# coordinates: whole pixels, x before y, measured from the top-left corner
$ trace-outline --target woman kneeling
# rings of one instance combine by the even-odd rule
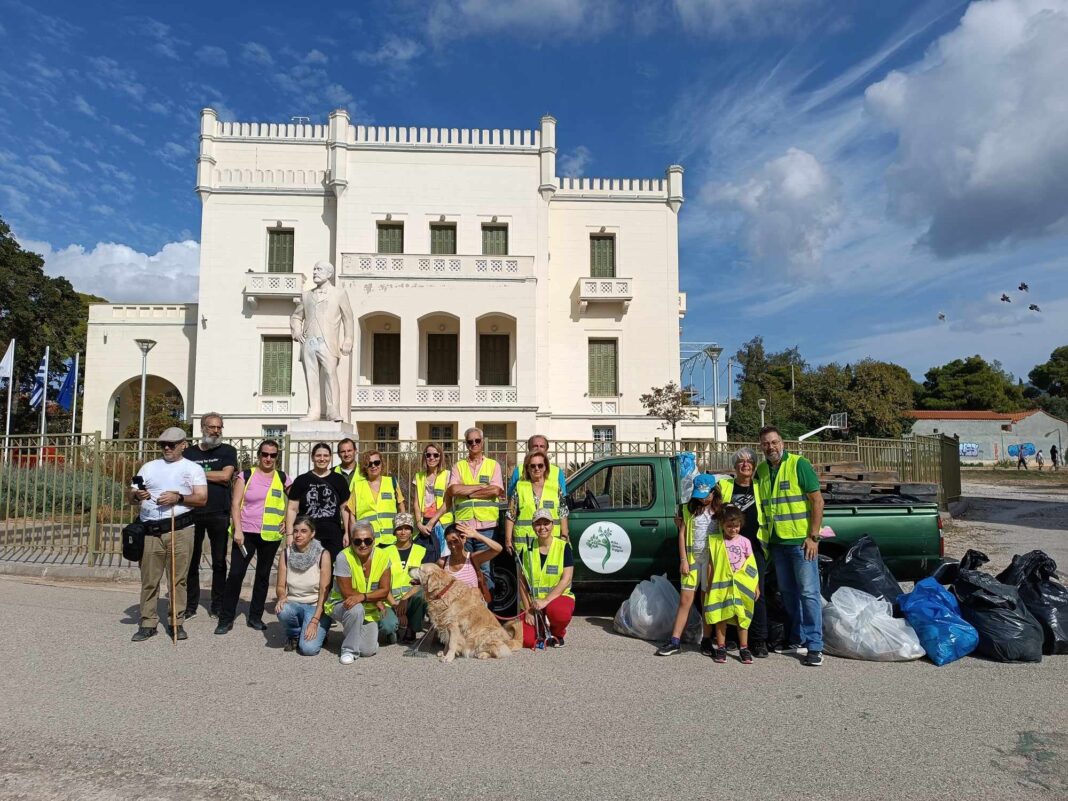
[[[315,537],[315,524],[310,518],[302,516],[295,519],[292,529],[293,544],[284,551],[277,570],[276,599],[276,614],[286,631],[287,643],[284,650],[288,652],[298,650],[303,655],[315,655],[319,653],[328,631],[328,625],[321,625],[325,601],[331,585],[332,565],[330,554]]]
[[[540,509],[533,514],[532,524],[536,539],[536,546],[522,553],[523,568],[533,597],[528,597],[525,588],[520,589],[525,610],[523,618],[523,647],[534,648],[541,642],[551,647],[562,647],[568,626],[574,613],[575,597],[571,589],[573,574],[573,555],[570,543],[554,535],[555,519],[548,509]],[[536,619],[538,612],[545,614],[543,619],[547,624],[548,632]]]

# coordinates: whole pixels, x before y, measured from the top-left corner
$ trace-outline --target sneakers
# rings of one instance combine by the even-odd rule
[[[824,660],[822,651],[809,651],[803,661],[803,665],[808,666],[820,666],[823,664]]]
[[[779,649],[778,652],[784,655],[797,655],[802,656],[807,654],[808,650],[805,646],[797,644],[788,645]]]
[[[712,657],[713,655],[713,640],[710,638],[703,638],[700,645],[700,653],[705,656]]]
[[[139,642],[144,641],[154,636],[158,633],[156,627],[139,627],[138,629],[131,638],[131,642]]]
[[[753,656],[757,658],[768,658],[769,654],[768,648],[764,642],[757,642],[752,645],[751,651]]]
[[[215,635],[224,635],[230,632],[232,628],[233,624],[220,622],[215,629],[214,632]]]
[[[266,624],[259,620],[247,620],[247,626],[255,630],[261,631],[265,631],[267,628]]]
[[[753,663],[753,655],[751,651],[747,648],[744,647],[739,649],[739,659],[742,664],[749,665]]]
[[[342,651],[340,655],[339,660],[340,664],[345,665],[352,665],[356,660],[356,654],[350,651]]]
[[[677,640],[671,639],[656,650],[655,655],[660,656],[669,656],[679,654],[681,651],[681,643]]]
[[[192,608],[188,608],[185,612],[184,616],[184,620],[188,620],[193,617],[197,614],[198,608],[193,606]]]
[[[176,633],[175,640],[187,640],[188,636],[184,629],[183,625],[178,625],[176,629]],[[169,625],[165,627],[168,637],[172,637],[172,629]]]
[[[564,638],[560,637],[551,637],[546,643],[549,647],[556,648],[561,648],[565,646]]]
[[[297,638],[288,638],[283,650],[286,652],[292,652],[297,650],[299,643]]]
[[[727,660],[727,648],[716,646],[713,651],[712,658],[715,663],[725,663]]]

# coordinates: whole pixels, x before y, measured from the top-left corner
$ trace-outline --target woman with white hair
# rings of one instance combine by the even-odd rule
[[[741,534],[750,541],[759,574],[758,579],[759,595],[754,607],[749,633],[750,649],[754,657],[764,658],[768,657],[767,638],[767,614],[764,587],[769,538],[769,532],[765,524],[763,507],[754,477],[756,462],[755,454],[749,449],[744,447],[733,453],[734,478],[721,478],[717,484],[724,504],[732,504],[740,509],[745,516]]]

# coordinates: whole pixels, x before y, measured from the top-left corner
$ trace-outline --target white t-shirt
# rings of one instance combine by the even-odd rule
[[[168,462],[161,458],[145,463],[137,474],[144,480],[144,488],[150,492],[150,499],[140,502],[140,520],[148,522],[169,519],[172,507],[176,516],[192,511],[192,507],[179,504],[172,506],[158,506],[156,501],[161,493],[171,491],[186,495],[191,494],[195,487],[207,486],[206,474],[200,465],[184,458],[179,458],[173,462]]]
[[[695,555],[699,555],[707,551],[708,533],[713,519],[710,506],[706,510],[694,516],[693,551]]]

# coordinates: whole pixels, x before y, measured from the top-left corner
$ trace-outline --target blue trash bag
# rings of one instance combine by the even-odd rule
[[[694,480],[699,473],[696,464],[696,453],[685,451],[679,453],[676,458],[679,485],[680,503],[687,503],[690,499],[692,495]]]
[[[901,595],[898,600],[901,611],[918,636],[920,642],[932,662],[939,666],[955,661],[969,654],[978,647],[979,637],[977,630],[963,619],[957,599],[944,587],[933,578],[929,577],[917,583],[912,592]]]

